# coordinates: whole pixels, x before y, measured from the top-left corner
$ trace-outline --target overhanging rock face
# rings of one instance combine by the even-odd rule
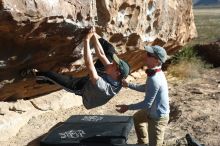
[[[0,100],[2,101],[33,97],[39,95],[51,92],[60,89],[56,86],[47,86],[37,85],[33,78],[21,78],[20,71],[25,68],[35,68],[41,70],[51,70],[64,72],[81,75],[83,70],[82,51],[82,40],[92,25],[96,24],[97,32],[102,36],[114,44],[117,49],[119,56],[128,61],[132,67],[132,71],[136,70],[144,65],[141,60],[143,51],[140,49],[143,44],[154,45],[160,45],[166,48],[169,54],[177,50],[187,42],[196,36],[196,31],[195,27],[191,0],[182,1],[170,0],[131,0],[127,1],[117,0],[42,0],[0,0]]]

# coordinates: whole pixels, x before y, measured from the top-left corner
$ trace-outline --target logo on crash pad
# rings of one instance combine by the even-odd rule
[[[85,116],[80,120],[84,121],[93,122],[101,121],[103,118],[104,117],[96,116]]]
[[[64,131],[66,132],[59,133],[61,139],[70,139],[83,138],[86,133],[82,130],[70,130],[68,131]]]

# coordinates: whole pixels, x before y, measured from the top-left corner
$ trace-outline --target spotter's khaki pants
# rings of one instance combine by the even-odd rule
[[[138,140],[138,144],[147,144],[149,139],[149,146],[162,146],[163,144],[165,129],[167,126],[169,119],[169,117],[163,117],[157,120],[150,118],[147,115],[147,111],[143,109],[135,113],[133,117],[134,119],[134,123],[135,129],[137,136]],[[147,130],[148,132],[148,139],[147,136]],[[148,123],[148,127],[147,129],[147,125]]]

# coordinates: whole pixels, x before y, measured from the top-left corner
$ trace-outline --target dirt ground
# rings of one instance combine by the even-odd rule
[[[166,131],[165,138],[165,145],[169,146],[173,145],[178,146],[182,146],[186,145],[185,136],[188,133],[192,135],[197,141],[206,146],[219,146],[220,144],[220,97],[220,68],[217,68],[206,71],[201,78],[193,79],[186,80],[182,81],[176,78],[167,75],[168,82],[169,86],[170,102],[171,108],[171,120]],[[58,123],[66,120],[72,115],[82,115],[86,114],[93,115],[122,115],[115,111],[115,105],[120,104],[127,103],[125,104],[134,103],[143,100],[144,94],[128,89],[122,89],[118,95],[111,100],[105,105],[91,110],[87,110],[82,106],[78,107],[74,107],[67,110],[51,111],[43,114],[39,116],[34,117],[29,121],[27,125],[20,129],[19,133],[6,142],[0,142],[0,146],[22,146],[26,145],[31,146],[39,146],[39,141],[48,131],[50,129]],[[133,128],[129,135],[128,142],[130,144],[136,143],[136,136]],[[145,75],[139,79],[133,81],[139,83],[144,83],[146,78]],[[128,111],[123,115],[131,115],[136,111]]]

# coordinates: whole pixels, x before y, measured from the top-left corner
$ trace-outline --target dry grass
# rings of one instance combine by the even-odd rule
[[[205,69],[204,67],[204,63],[201,60],[197,59],[191,59],[193,60],[188,61],[190,60],[183,60],[178,63],[173,65],[168,68],[168,73],[172,75],[173,76],[177,77],[181,79],[188,79],[199,78]]]
[[[197,57],[197,52],[191,47],[185,47],[179,52],[174,55],[176,56],[173,56],[172,62],[168,69],[168,73],[172,75],[181,79],[190,79],[197,78],[201,77],[201,75],[206,69],[211,67],[211,65],[204,62],[198,55]]]

